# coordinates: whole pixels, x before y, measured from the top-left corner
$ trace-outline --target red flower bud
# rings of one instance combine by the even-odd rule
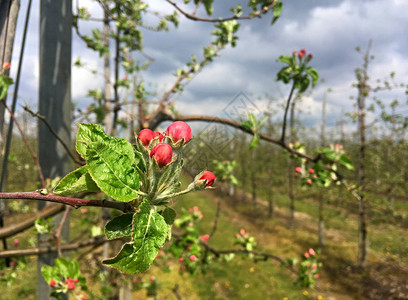
[[[148,129],[144,129],[140,131],[138,135],[138,138],[145,147],[147,147],[154,138],[155,138],[156,134],[151,131],[153,130]]]
[[[19,243],[19,240],[18,239],[14,239],[13,243],[14,247],[18,247]]]
[[[179,262],[183,262],[184,261],[183,257],[180,257],[179,260]]]
[[[7,70],[10,69],[11,66],[9,62],[5,62],[3,65],[3,69]]]
[[[309,251],[310,255],[315,255],[316,254],[314,250],[315,249],[310,248]]]
[[[306,257],[304,258],[309,258],[309,256],[310,256],[308,252],[305,252],[304,256]]]
[[[313,174],[314,173],[314,169],[310,168],[309,171],[310,174]]]
[[[189,257],[190,261],[196,261],[197,257],[194,255],[192,255]]]
[[[303,57],[306,53],[306,50],[305,49],[301,49],[299,52],[299,57]]]
[[[68,287],[69,290],[73,290],[75,287],[75,283],[71,282],[69,282],[67,287]]]
[[[313,184],[311,183],[313,182],[309,179],[305,182],[309,185]]]
[[[301,167],[296,167],[295,170],[297,173],[301,173],[302,169]]]
[[[192,134],[190,126],[186,123],[182,121],[176,121],[169,126],[166,131],[166,135],[167,135],[175,145],[178,141],[183,140],[183,144],[185,144],[189,142],[192,138]]]
[[[313,57],[313,55],[311,54],[310,55],[309,53],[308,58],[310,61]]]
[[[173,153],[172,150],[171,146],[165,143],[160,143],[154,147],[153,148],[150,153],[150,157],[155,159],[159,167],[161,168],[165,166],[171,162]]]
[[[50,282],[50,287],[55,287],[56,283],[56,280],[52,279]]]
[[[208,234],[207,234],[200,236],[200,238],[204,243],[208,243],[207,242],[210,237]]]
[[[87,214],[88,213],[88,209],[87,208],[83,208],[82,210],[81,208],[81,214]]]
[[[245,234],[246,233],[244,228],[240,229],[240,233],[243,237]]]
[[[214,174],[212,172],[208,171],[204,171],[203,175],[200,178],[200,180],[206,180],[206,187],[211,186],[212,186],[216,178]]]
[[[11,261],[10,264],[11,267],[13,267],[17,264],[16,263],[15,261]]]
[[[74,283],[78,283],[79,281],[78,277],[77,279],[76,277],[74,280]]]

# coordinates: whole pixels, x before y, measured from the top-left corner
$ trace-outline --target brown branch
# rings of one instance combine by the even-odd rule
[[[0,229],[0,239],[7,238],[19,233],[33,226],[35,222],[36,219],[41,218],[48,218],[53,216],[64,210],[65,206],[63,205],[52,205],[46,207],[42,210],[33,216],[27,218],[23,221],[19,223],[8,226]]]
[[[256,251],[254,250],[238,249],[218,250],[201,241],[201,244],[210,252],[214,254],[217,258],[221,256],[221,255],[230,254],[251,254],[255,256],[260,257],[264,260],[272,259],[280,263],[286,267],[291,271],[296,274],[298,273],[296,269],[295,269],[282,258],[278,256],[272,254],[261,252]]]
[[[170,116],[167,113],[162,121],[193,121],[210,122],[222,124],[230,126],[240,130],[246,133],[253,135],[253,131],[249,130],[244,127],[239,123],[235,121],[225,118],[211,116],[199,115],[175,116]],[[319,155],[314,158],[308,155],[299,152],[294,150],[284,143],[279,140],[269,136],[263,134],[259,134],[260,139],[264,140],[271,143],[278,145],[283,148],[289,152],[293,155],[304,158],[310,162],[316,162],[322,158]]]
[[[46,246],[48,247],[43,247],[27,249],[22,249],[2,251],[0,253],[0,258],[13,257],[29,256],[55,252],[57,251],[57,246]],[[85,247],[97,245],[101,245],[107,241],[104,237],[97,237],[75,243],[67,244],[61,246],[61,251],[73,251],[83,247]]]
[[[262,9],[251,13],[249,15],[243,16],[233,15],[235,16],[224,18],[216,18],[218,19],[208,18],[198,17],[194,14],[196,13],[191,14],[185,11],[178,6],[174,1],[170,0],[166,0],[167,2],[173,6],[176,10],[182,14],[187,18],[194,21],[210,22],[215,23],[219,23],[232,20],[245,20],[252,19],[256,17],[260,17],[263,14],[265,14],[270,10],[276,5],[277,1],[275,1],[271,4],[268,6],[263,7]]]
[[[57,250],[58,254],[58,257],[62,257],[61,244],[61,235],[63,227],[64,224],[68,216],[70,209],[70,207],[66,205],[65,210],[63,217],[62,217],[59,225],[55,233],[56,243]]]
[[[21,137],[29,152],[37,168],[37,171],[40,179],[41,185],[44,189],[46,187],[43,173],[37,156],[34,151],[31,147],[15,116],[13,113],[6,104],[4,100],[2,102],[6,109],[9,113],[17,127],[20,133]]]
[[[0,193],[0,198],[5,199],[16,199],[39,200],[46,201],[64,204],[77,208],[84,206],[105,207],[120,210],[124,212],[128,212],[133,211],[132,205],[126,202],[122,202],[106,200],[94,200],[75,198],[71,197],[59,196],[51,194],[44,195],[39,192],[18,192],[14,193]]]
[[[32,115],[32,116],[37,118],[42,121],[49,130],[52,135],[58,140],[66,151],[67,153],[76,164],[80,165],[84,165],[84,161],[81,161],[76,158],[71,152],[69,148],[50,125],[47,121],[45,117],[39,114],[39,112],[35,113],[32,111],[26,106],[24,106],[23,109]]]

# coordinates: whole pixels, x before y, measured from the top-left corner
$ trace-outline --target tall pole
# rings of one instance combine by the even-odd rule
[[[68,146],[71,142],[71,54],[72,24],[72,0],[41,0],[40,9],[40,63],[39,86],[39,110],[59,136]],[[39,149],[39,159],[45,178],[54,178],[58,176],[63,176],[70,171],[70,160],[68,155],[61,145],[42,122],[40,122],[38,139]],[[58,253],[38,256],[38,274],[37,299],[49,299],[50,288],[41,275],[41,268],[44,264],[53,265]],[[62,232],[62,240],[69,241],[69,228],[67,219]],[[39,210],[44,207],[46,203],[39,203]],[[44,238],[39,236],[40,247],[44,245],[40,240]],[[59,218],[54,218],[55,222],[59,223]]]

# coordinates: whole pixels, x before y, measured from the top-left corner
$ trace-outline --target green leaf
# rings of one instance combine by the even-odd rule
[[[100,190],[89,174],[86,166],[83,166],[65,176],[58,184],[54,189],[54,193],[60,195],[71,195],[76,194],[82,192],[99,192]]]
[[[48,283],[53,279],[59,279],[58,270],[48,265],[44,265],[43,267],[42,265],[41,271],[42,275],[47,283]]]
[[[354,167],[351,161],[346,154],[342,154],[339,160],[339,163],[345,167],[349,170],[354,170]]]
[[[274,24],[280,16],[282,12],[283,7],[283,3],[280,1],[278,1],[273,8],[273,18],[271,24]]]
[[[293,64],[292,63],[292,58],[291,56],[287,56],[281,55],[277,60],[277,61],[285,63],[289,65]]]
[[[145,199],[140,206],[140,210],[134,215],[133,224],[133,242],[124,244],[124,245],[120,252],[114,257],[110,259],[104,260],[104,264],[113,267],[126,273],[130,273],[132,274],[146,271],[149,268],[156,257],[160,249],[164,244],[168,235],[168,226],[162,216],[154,211],[150,206],[149,202]]]
[[[312,84],[313,88],[317,83],[319,78],[318,72],[316,71],[317,70],[311,67],[308,67],[306,70],[307,73],[311,76],[312,80]]]
[[[9,77],[1,75],[0,76],[0,100],[1,100],[7,95],[8,89],[11,84],[13,84],[13,79]]]
[[[241,124],[242,127],[246,130],[251,131],[252,129],[252,122],[249,120],[247,120],[242,123]]]
[[[176,212],[173,208],[169,207],[166,207],[162,213],[162,215],[165,221],[168,225],[172,225],[173,224],[176,217]]]
[[[137,198],[139,186],[139,177],[134,166],[135,162],[135,157],[132,146],[127,140],[119,138],[111,138],[111,143],[99,142],[89,143],[86,155],[89,173],[100,189],[106,194],[116,200],[127,202]]]
[[[133,213],[127,213],[116,217],[107,223],[105,227],[105,234],[107,239],[110,240],[120,238],[126,236],[130,236],[132,233],[132,229]]]
[[[251,150],[256,148],[259,145],[260,139],[259,135],[255,134],[252,139],[249,146],[249,150],[250,148]]]
[[[86,154],[87,150],[87,145],[92,142],[101,142],[108,141],[111,137],[106,134],[101,126],[95,124],[77,123],[79,127],[76,139],[76,149],[79,154],[85,159],[87,158]]]

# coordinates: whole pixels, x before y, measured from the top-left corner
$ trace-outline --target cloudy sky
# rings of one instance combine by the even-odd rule
[[[334,126],[343,118],[342,113],[353,111],[353,101],[348,98],[357,94],[352,85],[354,78],[354,69],[362,65],[362,56],[354,50],[358,46],[365,50],[371,38],[372,42],[371,53],[376,57],[369,66],[370,79],[384,78],[394,71],[398,82],[408,82],[407,32],[408,28],[408,1],[400,0],[283,0],[284,6],[281,18],[271,27],[271,14],[252,21],[241,21],[238,44],[235,48],[228,47],[211,64],[207,66],[187,85],[183,94],[175,95],[176,107],[180,112],[187,114],[198,114],[225,115],[225,109],[232,100],[243,93],[261,110],[267,108],[268,98],[277,103],[287,97],[288,87],[276,81],[276,73],[283,65],[275,61],[280,55],[304,48],[313,55],[312,65],[324,80],[317,85],[311,94],[303,97],[301,119],[304,124],[316,125],[320,122],[323,97],[329,88],[333,91],[327,94],[328,126]],[[160,95],[173,84],[175,70],[184,66],[193,53],[200,59],[202,48],[210,43],[213,24],[196,22],[181,17],[179,28],[173,28],[167,33],[144,32],[144,52],[156,60],[143,76]],[[24,61],[19,101],[34,106],[38,99],[38,50],[39,0],[34,0]],[[73,100],[83,106],[91,101],[84,97],[88,90],[102,87],[103,79],[82,69],[73,68],[72,90]],[[102,60],[84,45],[73,33],[73,61],[78,55],[92,68],[102,67]],[[15,75],[26,8],[26,1],[22,1],[14,56],[11,73]],[[379,95],[388,101],[397,98],[401,103],[398,112],[408,116],[408,109],[403,89],[398,89]],[[215,0],[214,17],[229,16],[229,7],[245,1]],[[172,11],[172,7],[163,0],[148,1],[153,10],[164,14]],[[79,0],[80,6],[88,6],[93,16],[102,14],[95,2]],[[101,25],[94,22],[81,23],[84,32]],[[179,4],[187,10],[192,9],[179,0]],[[205,16],[203,10],[197,14]],[[274,117],[281,118],[282,112]]]

